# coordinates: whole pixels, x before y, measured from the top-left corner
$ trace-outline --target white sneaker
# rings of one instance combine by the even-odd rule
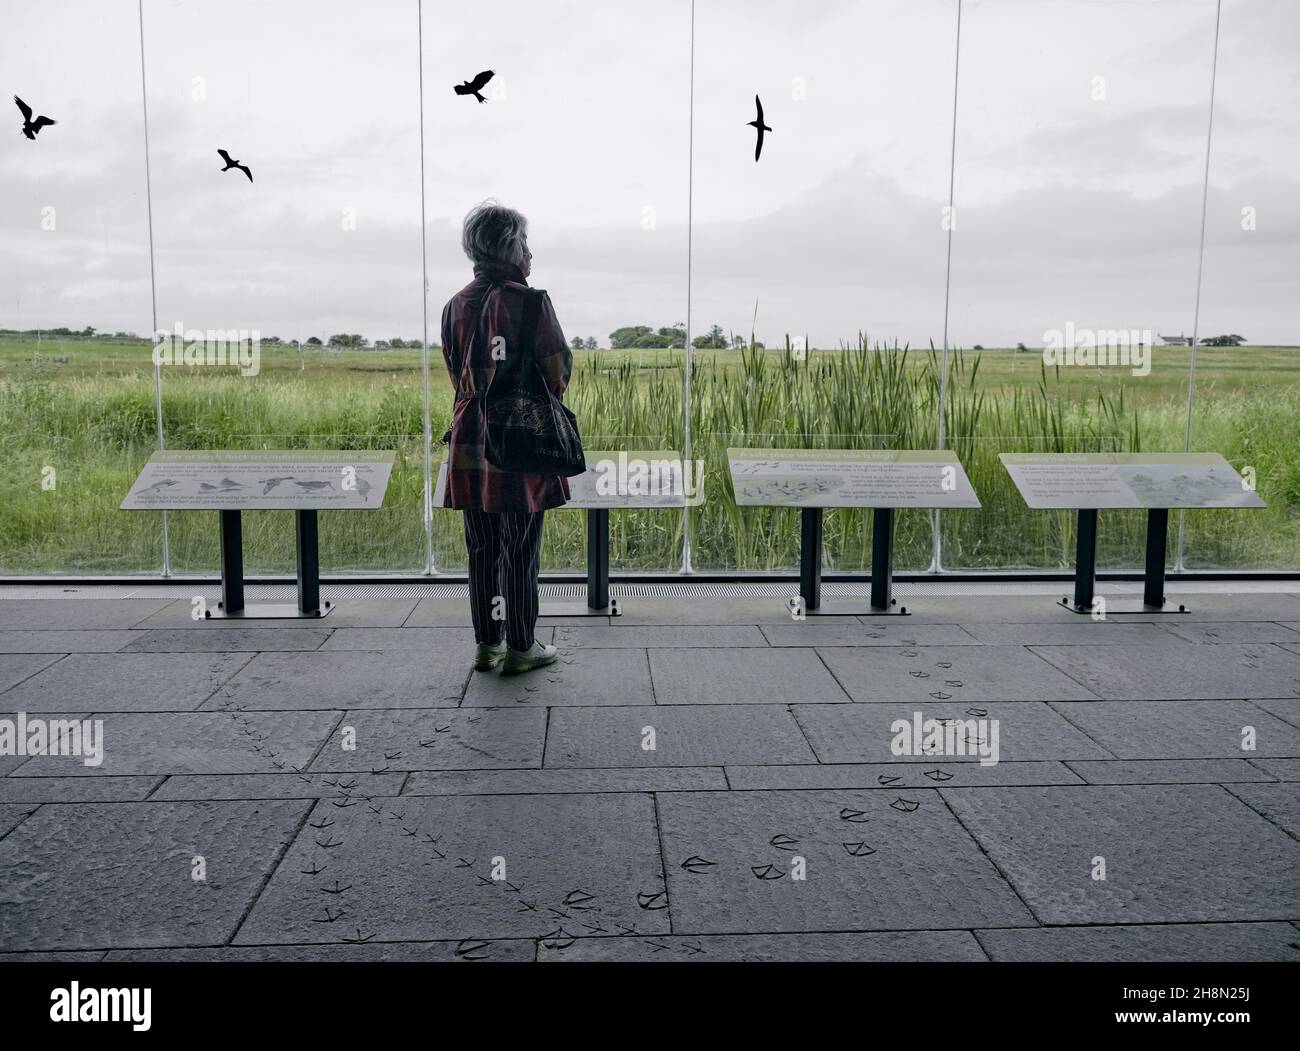
[[[528,650],[521,651],[509,649],[505,656],[501,671],[502,675],[518,674],[554,663],[558,658],[558,649],[552,645],[544,645],[535,641]]]
[[[504,641],[495,645],[484,643],[477,644],[475,661],[473,666],[475,670],[486,671],[494,669],[504,661],[506,653],[506,645]]]

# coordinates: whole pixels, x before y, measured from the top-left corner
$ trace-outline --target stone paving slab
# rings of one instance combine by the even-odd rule
[[[1024,623],[994,621],[964,625],[971,636],[986,644],[1005,645],[1168,645],[1178,640],[1158,625],[1147,622],[1134,622],[1127,619],[1117,620],[1093,621],[1090,617],[1072,615],[1069,621]]]
[[[218,944],[228,939],[311,805],[304,801],[48,804],[0,843],[0,885],[5,888],[5,908],[0,910],[0,943],[8,948],[31,950],[121,948],[144,945]],[[206,859],[206,881],[192,879],[194,857]]]
[[[472,623],[467,598],[441,598],[425,597],[419,599],[402,624],[407,628],[434,627],[469,627]]]
[[[732,704],[848,703],[851,699],[813,649],[765,649],[742,648],[735,650],[649,650],[649,661],[654,687],[654,699],[659,705]]]
[[[348,711],[311,766],[312,771],[360,771],[521,768],[541,766],[547,711],[539,709],[476,709],[392,710],[370,709]],[[349,726],[355,730],[355,750],[344,749],[344,732]]]
[[[948,622],[965,624],[999,622],[1028,623],[1057,621],[1065,624],[1079,617],[1056,604],[1058,599],[1070,590],[1070,584],[1062,581],[1060,594],[1015,594],[911,595],[901,596],[896,586],[895,595],[901,604],[905,604],[914,617],[928,623]],[[1100,585],[1098,594],[1106,594],[1105,586]]]
[[[93,776],[196,773],[213,774],[279,772],[278,763],[287,771],[308,764],[341,715],[340,711],[235,713],[217,712],[171,713],[113,713],[94,716],[103,719],[103,761],[99,767],[85,766],[79,757],[30,757],[12,776]]]
[[[623,770],[615,769],[563,769],[427,772],[412,772],[402,795],[462,795],[693,791],[706,790],[725,791],[729,786],[721,767],[671,767]]]
[[[818,651],[835,677],[857,702],[892,702],[902,700],[919,706],[953,698],[963,702],[1073,700],[1093,699],[1096,695],[1022,646],[965,646],[871,649],[828,648]]]
[[[320,627],[303,628],[239,626],[199,630],[175,628],[140,629],[129,632],[129,645],[124,648],[126,653],[169,652],[173,653],[273,651],[280,650],[317,650],[330,635],[332,629]],[[206,623],[200,627],[206,629],[211,626]]]
[[[284,798],[333,798],[346,793],[368,796],[396,796],[400,791],[407,775],[401,772],[380,774],[359,773],[345,774],[314,773],[308,774],[190,775],[171,776],[150,796],[150,800],[261,799]]]
[[[188,711],[196,709],[253,658],[249,653],[203,653],[185,654],[128,652],[103,654],[72,654],[5,693],[0,703],[30,712],[45,712],[73,705],[100,712]]]
[[[561,650],[597,648],[655,648],[664,647],[678,649],[701,647],[723,648],[736,647],[769,647],[759,627],[752,625],[711,625],[689,626],[667,625],[615,625],[611,626],[590,626],[560,625],[555,628],[554,642]]]
[[[398,962],[421,963],[478,962],[533,962],[536,957],[536,942],[525,939],[502,939],[496,940],[377,942],[354,944],[227,946],[202,948],[113,950],[104,957],[105,962],[228,962],[245,963],[268,962]]]
[[[2,803],[0,807],[0,838],[5,836],[18,826],[38,809],[39,804],[19,803]]]
[[[897,791],[922,788],[1017,785],[1083,784],[1084,780],[1059,762],[1030,761],[1026,762],[1002,762],[995,766],[982,767],[976,763],[939,762],[932,765],[911,763],[831,764],[792,766],[729,766],[725,768],[728,783],[733,790],[822,789],[840,788]]]
[[[1258,813],[1296,839],[1300,839],[1300,785],[1292,784],[1235,784],[1227,789]]]
[[[59,654],[0,654],[0,694],[61,659]],[[8,705],[8,701],[0,697],[0,704]]]
[[[753,625],[788,622],[791,613],[787,598],[769,597],[738,599],[711,597],[702,602],[692,598],[659,598],[648,596],[620,596],[616,585],[613,591],[620,604],[621,616],[609,621],[592,620],[593,624],[607,623],[618,628],[645,625]]]
[[[1289,643],[1300,644],[1300,633],[1280,623],[1264,621],[1230,621],[1186,622],[1182,617],[1168,617],[1160,624],[1166,631],[1189,641],[1202,644],[1247,643]]]
[[[998,720],[997,759],[1001,761],[1037,761],[1114,758],[1111,753],[1044,703],[1020,702],[971,706],[953,701],[933,701],[919,707],[906,703],[843,706],[825,705],[798,705],[792,709],[821,763],[923,763],[933,768],[939,762],[979,765],[979,748],[992,749],[992,720]],[[892,745],[898,732],[892,726],[899,719],[911,725],[919,709],[923,720],[959,720],[977,725],[961,728],[960,743],[968,752],[966,756],[894,755]],[[978,720],[989,721],[982,729]]]
[[[0,599],[0,629],[108,629],[133,627],[171,603],[169,599],[94,599],[61,597],[48,599]]]
[[[647,794],[531,795],[404,797],[344,809],[319,804],[235,939],[235,943],[338,942],[346,938],[392,940],[543,938],[555,946],[573,938],[604,934],[669,932],[652,799]]]
[[[1269,700],[1250,699],[1250,704],[1291,725],[1300,727],[1300,699],[1292,698]]]
[[[97,962],[102,960],[106,954],[101,950],[94,951],[42,952],[0,952],[0,962],[7,963],[76,963]]]
[[[905,601],[913,612],[930,620],[963,623],[988,623],[996,621],[1030,623],[1066,622],[1085,619],[1056,604],[1072,589],[1072,582],[1062,581],[1059,591],[1049,595],[1007,594],[943,596],[909,596]],[[1261,592],[1190,592],[1166,588],[1167,597],[1173,608],[1183,603],[1189,612],[1177,615],[1178,622],[1246,620],[1290,621],[1300,619],[1300,594]],[[1120,589],[1112,582],[1098,582],[1097,593],[1113,604],[1124,604],[1132,608],[1140,607],[1142,598],[1140,585]],[[1172,614],[1147,614],[1139,612],[1122,617],[1124,624],[1143,622],[1158,624],[1173,618]]]
[[[542,962],[758,962],[894,962],[937,961],[983,962],[988,958],[969,931],[917,931],[901,932],[762,934],[586,938],[560,949],[539,948],[538,959]]]
[[[1242,758],[1214,758],[1210,759],[1069,761],[1068,766],[1090,784],[1099,785],[1249,782],[1272,782],[1271,776]]]
[[[70,653],[115,652],[120,650],[138,636],[128,629],[77,630],[49,629],[2,629],[0,633],[0,654],[63,654]]]
[[[1206,785],[1004,788],[943,790],[944,798],[1042,922],[1052,925],[1281,920],[1295,915],[1300,897],[1300,845],[1221,787]],[[1106,880],[1092,879],[1094,857],[1105,858]]]
[[[787,619],[785,623],[761,625],[760,630],[773,647],[879,646],[900,646],[979,645],[981,641],[958,625],[917,623],[917,618],[904,618],[900,621],[886,618],[813,617],[797,622]]]
[[[314,630],[354,627],[396,628],[402,626],[417,604],[416,599],[384,598],[358,598],[337,595],[332,588],[322,588],[321,599],[336,602],[335,607],[324,620],[313,618],[276,620],[273,627]],[[250,622],[237,619],[209,619],[195,620],[192,616],[191,597],[170,601],[152,615],[136,624],[136,628],[159,628],[182,627],[200,630],[245,630]],[[218,592],[202,590],[209,608],[215,608],[220,596]]]
[[[133,776],[79,777],[0,777],[0,802],[30,803],[115,802],[144,800],[162,780],[161,776],[153,775]]]
[[[204,709],[232,705],[243,709],[406,708],[458,707],[472,670],[467,654],[442,648],[420,653],[404,650],[377,651],[361,650],[302,653],[282,652],[258,654],[203,705]]]
[[[1300,781],[1300,758],[1278,758],[1251,756],[1250,763],[1283,782],[1292,781]]]
[[[646,651],[637,649],[588,650],[580,654],[563,651],[557,663],[527,674],[506,676],[495,673],[474,673],[465,692],[463,704],[467,707],[498,706],[641,705],[654,703],[655,699]]]
[[[1252,758],[1256,756],[1300,756],[1300,731],[1243,701],[1204,701],[1123,701],[1080,703],[1053,703],[1052,708],[1121,759]],[[1253,726],[1256,732],[1255,747],[1252,752],[1243,749],[1243,727]]]
[[[1184,604],[1190,612],[1176,616],[1180,623],[1203,621],[1227,622],[1232,620],[1253,621],[1288,621],[1297,619],[1300,608],[1300,594],[1290,593],[1245,592],[1241,593],[1213,592],[1194,593],[1172,592],[1167,592],[1167,598],[1175,605]],[[1162,614],[1153,619],[1159,622],[1169,619],[1172,615]],[[1140,603],[1140,595],[1135,595],[1136,600]]]
[[[545,767],[611,768],[716,766],[725,764],[808,763],[817,761],[789,710],[771,705],[709,705],[601,708],[555,708],[550,714],[545,757]],[[649,743],[647,728],[653,728],[655,749],[647,749],[642,742]]]
[[[463,660],[472,661],[475,650],[474,634],[471,627],[415,628],[359,628],[338,628],[322,647],[322,652],[337,650],[374,650],[378,651],[415,650],[426,652],[441,651],[458,655]],[[539,624],[535,636],[537,640],[546,643],[550,642],[553,629]]]
[[[1300,960],[1295,933],[1286,923],[1164,924],[1157,925],[1064,927],[976,931],[975,936],[994,961],[1031,962],[1073,961],[1088,962],[1214,962],[1225,961],[1240,962]]]
[[[450,599],[426,597],[419,600],[414,609],[403,622],[405,628],[433,627],[471,627],[472,621],[468,601],[464,596]],[[609,617],[582,614],[548,616],[544,611],[541,615],[541,623],[547,626],[563,623],[595,625],[608,625]],[[543,611],[559,602],[572,604],[575,608],[586,605],[582,598],[553,599],[543,595],[541,601]]]
[[[911,790],[899,794],[845,790],[828,792],[673,793],[658,797],[663,852],[675,934],[819,931],[951,929],[978,926],[1023,926],[1033,922],[1027,910],[933,791]],[[796,857],[806,860],[806,880],[794,879]]]
[[[1300,657],[1272,644],[1226,644],[1211,646],[1107,646],[1035,647],[1031,650],[1106,700],[1172,700],[1214,698],[1278,697],[1300,696]]]

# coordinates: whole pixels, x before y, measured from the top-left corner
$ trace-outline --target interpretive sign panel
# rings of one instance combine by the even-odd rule
[[[840,450],[734,449],[727,449],[736,504],[745,505],[820,507],[937,508],[976,508],[981,505],[962,466],[952,452],[943,450]]]
[[[393,451],[165,451],[154,453],[122,502],[121,510],[283,510],[377,509],[381,507],[395,458]]]
[[[695,506],[703,502],[703,460],[684,461],[680,454],[672,451],[601,451],[587,450],[585,454],[587,466],[586,473],[568,478],[571,498],[563,507],[574,509],[666,508]],[[433,501],[435,507],[443,507],[448,463],[444,460],[439,470]]]
[[[1102,454],[1000,454],[1000,458],[1029,507],[1037,509],[1096,509],[1119,508],[1156,509],[1234,507],[1260,508],[1267,505],[1221,455],[1212,453]]]

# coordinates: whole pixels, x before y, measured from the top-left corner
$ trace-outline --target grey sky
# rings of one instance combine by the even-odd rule
[[[918,344],[941,340],[956,0],[697,0],[693,173],[688,167],[689,5],[685,0],[515,0],[462,5],[424,0],[425,137],[430,339],[445,299],[469,278],[458,240],[459,217],[489,194],[530,216],[535,284],[550,290],[567,334],[604,337],[616,325],[686,321],[687,175],[694,179],[692,330],[717,323],[747,334],[757,298],[759,338],[776,343],[787,330],[828,346],[861,330]],[[255,328],[287,338],[356,330],[374,338],[421,334],[417,0],[225,0],[144,2],[159,326]],[[1214,0],[966,0],[962,26],[950,336],[955,344],[1037,343],[1047,327],[1191,329],[1214,20]],[[19,113],[0,140],[0,327],[72,325],[148,332],[150,315],[138,32],[135,0],[54,0],[10,6],[0,44],[1,88],[61,121],[31,143],[17,134]],[[1300,118],[1296,111],[1300,6],[1293,0],[1224,0],[1200,332],[1238,331],[1256,342],[1300,342]],[[485,67],[498,70],[488,105],[453,95],[451,86]],[[761,94],[772,131],[758,165],[753,160],[753,94]],[[219,170],[218,145],[252,166],[256,182]],[[1241,230],[1241,208],[1256,209],[1257,230]],[[56,209],[54,231],[41,229],[45,207]],[[1105,100],[1094,100],[1095,77],[1105,77]]]

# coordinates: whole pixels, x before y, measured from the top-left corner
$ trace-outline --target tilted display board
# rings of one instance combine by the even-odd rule
[[[1212,453],[1094,454],[1061,454],[1000,454],[1000,459],[1029,507],[1037,509],[1124,508],[1151,509],[1265,507],[1264,502],[1221,455]]]
[[[1000,459],[1029,507],[1037,509],[1068,509],[1077,511],[1075,584],[1073,597],[1064,597],[1060,604],[1073,612],[1095,616],[1115,614],[1187,613],[1185,605],[1166,609],[1165,583],[1168,518],[1170,509],[1261,508],[1267,505],[1222,456],[1216,453],[1121,453],[1060,454],[1000,454]],[[1148,512],[1143,601],[1141,607],[1132,610],[1096,597],[1095,587],[1099,509],[1142,509]]]
[[[381,507],[395,459],[395,451],[207,451],[160,451],[152,455],[120,506],[128,510],[213,510],[219,514],[222,598],[215,610],[205,610],[206,618],[315,618],[327,615],[333,608],[330,602],[320,600],[318,510],[373,510]],[[253,510],[291,510],[295,512],[298,598],[296,606],[284,604],[245,605],[241,512]]]
[[[960,462],[952,452],[941,450],[818,450],[729,448],[727,452],[736,504],[744,506],[764,506],[908,508],[976,508],[981,505]]]
[[[841,615],[907,614],[907,607],[898,607],[892,596],[893,514],[897,509],[979,508],[979,501],[959,460],[947,450],[822,450],[729,448],[727,452],[735,501],[739,506],[799,507],[801,514],[800,597],[802,612]],[[872,508],[871,602],[867,609],[841,603],[822,608],[821,591],[822,512],[829,508]]]
[[[575,509],[663,508],[695,506],[703,502],[703,460],[684,461],[679,453],[668,451],[604,451],[586,450],[586,473],[569,478],[570,499],[563,507]],[[444,507],[447,476],[447,462],[444,458],[439,470],[433,499],[434,507]]]
[[[160,451],[152,455],[120,506],[128,510],[281,510],[378,509],[382,504],[395,458],[393,451],[254,451]]]

